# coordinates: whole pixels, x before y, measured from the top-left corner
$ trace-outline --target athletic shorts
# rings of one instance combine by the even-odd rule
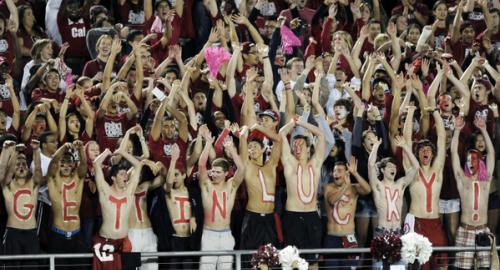
[[[460,212],[460,199],[452,199],[448,200],[440,200],[439,203],[440,214],[449,214],[456,213]]]
[[[225,229],[221,230],[216,230],[208,229],[204,228],[202,236],[201,245],[201,251],[216,251],[233,250],[235,245],[235,240],[231,232],[230,228]],[[200,266],[199,270],[227,270],[234,269],[232,265],[233,261],[233,256],[229,255],[230,256],[205,256],[201,257]]]
[[[120,239],[109,239],[96,235],[93,239],[94,256],[93,257],[93,270],[122,270],[121,255],[122,252],[130,252],[132,248],[130,242],[128,238]]]
[[[415,217],[414,228],[414,232],[423,235],[429,239],[433,246],[447,246],[448,244],[447,238],[441,222],[439,218],[435,219],[424,219]],[[448,264],[448,259],[447,253],[437,253],[432,255],[429,262],[422,266],[422,270],[437,269],[438,266]]]
[[[367,196],[360,196],[357,201],[357,205],[356,212],[355,216],[359,218],[367,218],[378,217],[377,212],[373,199],[371,195]]]
[[[498,192],[493,192],[495,193],[490,193],[488,203],[488,210],[491,210],[500,209],[500,197],[498,196]]]
[[[320,217],[316,211],[310,212],[299,212],[285,211],[282,219],[284,239],[285,245],[293,245],[300,249],[314,249],[321,248],[322,232],[322,227]],[[303,257],[307,260],[314,263],[318,259],[319,255],[317,254],[304,254]]]
[[[157,252],[157,238],[152,229],[153,228],[146,228],[144,229],[129,229],[128,235],[128,239],[129,239],[132,245],[132,252]],[[157,257],[147,257],[141,258],[142,265],[138,270],[157,270],[158,268]]]
[[[262,245],[270,243],[276,246],[277,244],[276,224],[275,222],[274,213],[268,214],[260,214],[248,211],[246,211],[243,221],[241,236],[241,243],[240,248],[243,250],[256,250]]]
[[[48,234],[50,239],[48,247],[50,253],[83,253],[87,251],[87,250],[83,241],[83,236],[79,229],[75,231],[71,232],[66,232],[62,230],[55,227],[52,227]]]
[[[456,246],[475,246],[476,235],[482,232],[488,233],[490,232],[489,228],[485,225],[479,226],[472,226],[461,224],[457,230],[456,241]],[[474,252],[457,252],[455,261],[454,266],[458,268],[467,269],[472,269],[473,263]],[[491,255],[490,251],[481,251],[477,253],[477,266],[480,268],[489,268],[491,263]]]
[[[325,269],[354,269],[359,263],[359,254],[324,254],[325,262]],[[357,248],[358,244],[357,240],[354,234],[342,236],[326,235],[324,248]]]

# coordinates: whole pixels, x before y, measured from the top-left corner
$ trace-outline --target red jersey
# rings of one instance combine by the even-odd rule
[[[57,22],[61,36],[63,42],[68,42],[70,46],[67,51],[65,55],[69,57],[82,58],[89,58],[89,53],[87,49],[86,40],[86,33],[90,28],[87,22],[82,18],[78,19],[77,21],[73,21],[65,16],[64,17],[63,12],[59,12],[57,18]]]
[[[97,111],[96,116],[96,122],[95,127],[96,137],[97,141],[102,149],[108,148],[112,151],[116,149],[118,139],[124,136],[129,127],[129,122],[125,113],[120,113],[115,116],[110,116],[105,114],[102,118],[97,117]]]
[[[57,100],[60,104],[61,103],[63,102],[65,97],[65,93],[64,93],[58,89],[59,90],[55,92],[51,92],[47,90],[39,88],[37,88],[32,91],[32,101],[36,101],[42,99],[42,98],[53,99]]]

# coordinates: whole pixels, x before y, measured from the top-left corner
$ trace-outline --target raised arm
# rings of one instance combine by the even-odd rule
[[[460,38],[460,29],[462,21],[462,14],[463,6],[465,1],[459,1],[459,2],[458,6],[456,10],[456,14],[454,19],[452,28],[450,36],[451,37],[451,41],[454,45]]]
[[[323,161],[323,157],[325,150],[325,137],[321,129],[318,127],[308,123],[301,117],[297,123],[297,125],[298,125],[307,129],[315,136],[319,139],[315,147],[314,155],[312,156],[311,160],[314,160],[315,162],[322,163]]]
[[[484,138],[486,143],[487,155],[486,162],[489,179],[487,180],[490,180],[493,175],[495,168],[494,169],[495,161],[495,152],[493,144],[491,139],[488,133],[484,119],[482,117],[476,116],[475,121],[474,119],[474,124],[481,132]],[[494,106],[498,106],[495,103]]]
[[[66,135],[66,117],[69,104],[69,100],[70,100],[73,94],[73,92],[74,86],[67,88],[66,93],[64,100],[61,105],[59,115],[59,142],[63,141]]]
[[[180,154],[180,150],[177,144],[173,144],[171,148],[171,158],[168,171],[167,178],[166,192],[169,197],[170,197],[170,193],[173,186],[173,180],[175,177],[175,172],[176,164],[179,158]]]
[[[454,76],[453,72],[450,71],[446,73],[447,78],[449,79],[459,92],[464,105],[462,108],[462,112],[463,111],[465,115],[468,115],[470,104],[471,93],[467,85]]]
[[[93,161],[93,166],[95,170],[95,175],[96,185],[100,193],[106,193],[110,188],[109,184],[106,182],[102,167],[102,164],[106,158],[110,155],[111,155],[111,151],[107,148]]]
[[[358,162],[356,158],[352,157],[347,165],[348,170],[351,176],[352,174],[357,181],[357,183],[353,185],[357,192],[362,195],[366,195],[370,193],[371,192],[371,188],[369,183],[359,174],[357,170],[357,166]]]
[[[397,147],[401,147],[404,152],[409,160],[411,165],[411,167],[406,169],[406,175],[399,181],[403,181],[403,186],[405,187],[409,185],[415,179],[420,165],[417,159],[413,153],[412,150],[407,142],[406,143],[404,139],[402,136],[398,136],[395,138],[395,142],[397,146]]]
[[[11,99],[13,109],[12,122],[11,124],[13,128],[17,131],[19,130],[20,124],[20,116],[21,118],[20,112],[20,108],[19,101],[16,95],[13,84],[13,80],[11,76],[7,74],[5,74],[5,84],[9,92]]]
[[[464,119],[460,116],[459,116],[455,118],[455,128],[451,142],[450,150],[451,154],[451,158],[453,171],[457,183],[457,187],[460,191],[462,188],[462,180],[464,177],[464,172],[462,168],[460,163],[460,159],[458,151],[459,139],[461,130],[465,125]]]
[[[378,190],[377,186],[378,186],[380,182],[378,178],[377,177],[377,168],[376,163],[378,154],[378,150],[381,144],[382,144],[382,140],[381,139],[377,139],[377,140],[372,147],[368,160],[368,172],[369,182],[372,189],[377,190]]]
[[[228,136],[225,140],[223,145],[225,149],[227,149],[237,168],[232,179],[233,188],[236,190],[242,182],[244,180],[245,172],[245,168],[243,163],[242,160],[238,154],[235,146],[233,142],[232,137]]]
[[[398,70],[399,68],[400,63],[401,59],[401,48],[399,44],[399,39],[397,36],[397,32],[396,25],[393,23],[389,23],[387,30],[388,34],[391,39],[392,48],[392,52],[391,65],[394,70]]]
[[[76,140],[73,142],[73,146],[76,151],[78,151],[79,157],[79,164],[77,170],[78,175],[82,181],[84,179],[87,173],[87,159],[84,150],[84,146],[83,142],[79,140]]]
[[[204,135],[203,133],[203,136],[205,140],[205,145],[200,157],[198,166],[200,167],[198,168],[200,179],[199,183],[201,188],[210,182],[210,179],[208,175],[207,164],[210,150],[211,150],[214,139],[213,139],[211,134],[207,129]]]
[[[445,130],[443,121],[439,112],[439,110],[434,110],[432,114],[434,118],[435,126],[437,134],[437,154],[432,166],[435,171],[438,171],[442,170],[446,156],[446,132]]]
[[[12,160],[15,156],[15,142],[13,141],[8,141],[8,140],[4,142],[1,154],[0,155],[0,184],[3,186],[8,186],[11,180],[11,175],[9,176],[8,172],[13,170],[10,168],[15,165],[11,163],[14,161]]]
[[[285,164],[287,162],[291,162],[296,159],[293,156],[291,152],[291,148],[287,138],[287,136],[292,130],[295,126],[296,124],[295,120],[292,120],[280,129],[279,134],[281,138],[282,144],[281,152],[282,156],[282,160]]]

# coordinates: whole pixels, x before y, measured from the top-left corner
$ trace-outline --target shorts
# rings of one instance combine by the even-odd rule
[[[442,214],[449,214],[456,213],[460,212],[460,199],[452,199],[448,200],[439,200],[439,213]]]
[[[235,245],[235,240],[229,228],[221,230],[204,229],[203,231],[201,243],[201,251],[218,251],[233,250]],[[202,256],[200,264],[200,270],[229,270],[233,269],[232,265],[233,261],[233,256]]]
[[[243,221],[241,236],[241,242],[240,249],[245,250],[256,250],[262,245],[270,243],[276,246],[278,241],[277,240],[276,225],[274,215],[274,213],[268,214],[260,214],[248,211],[246,211]]]
[[[488,210],[491,210],[500,209],[500,198],[498,194],[498,192],[493,192],[495,193],[490,193],[488,203]]]
[[[359,255],[355,254],[350,254],[346,255],[344,254],[340,255],[336,254],[325,254],[325,269],[349,269],[354,268],[358,265]],[[327,235],[325,239],[325,248],[357,248],[358,244],[357,240],[354,234],[342,236]]]
[[[171,242],[171,251],[192,251],[191,244],[191,236],[183,237],[172,235]],[[171,269],[193,269],[193,265],[194,259],[193,257],[185,256],[175,256],[171,258],[169,264]]]
[[[316,211],[310,212],[299,212],[285,211],[283,217],[283,229],[285,245],[293,245],[300,249],[314,249],[321,248],[322,232],[322,226],[320,218]],[[318,254],[304,254],[303,258],[312,263],[318,260],[319,256]]]
[[[490,231],[486,225],[476,226],[472,226],[461,224],[457,230],[456,241],[456,246],[475,246],[475,239],[477,234],[482,232],[489,233]],[[474,252],[457,252],[455,261],[454,266],[458,268],[467,269],[472,269],[473,263]],[[481,252],[476,252],[477,256],[477,266],[480,268],[489,268],[491,263],[491,255],[490,251],[479,251]]]
[[[157,238],[152,229],[153,228],[146,228],[144,229],[129,229],[128,236],[129,239],[132,244],[132,252],[157,252]],[[143,270],[154,270],[158,269],[157,257],[146,257],[141,258],[142,266],[138,269]]]
[[[132,247],[130,242],[128,238],[120,239],[110,239],[104,238],[99,235],[95,235],[93,239],[94,256],[93,257],[93,270],[122,270],[121,253],[124,252],[130,252]]]
[[[427,219],[419,218],[415,217],[413,231],[411,227],[410,230],[420,234],[428,238],[433,246],[447,246],[448,244],[447,238],[441,222],[439,218],[435,219]],[[437,253],[432,256],[426,264],[422,266],[422,270],[437,269],[439,265],[448,265],[448,258],[447,253]],[[406,216],[414,216],[409,214]]]
[[[359,218],[367,218],[378,217],[377,212],[372,196],[360,196],[357,201],[357,205],[356,212],[355,216]]]
[[[88,251],[86,247],[84,242],[83,235],[79,229],[70,232],[62,230],[53,226],[48,232],[48,236],[50,240],[48,243],[48,252],[57,254],[58,253],[84,253]],[[54,261],[58,265],[57,269],[62,270],[68,270],[85,269],[88,267],[83,267],[79,265],[84,265],[89,263],[88,259],[76,258],[61,258]]]

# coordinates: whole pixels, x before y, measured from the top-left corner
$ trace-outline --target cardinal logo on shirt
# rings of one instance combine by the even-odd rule
[[[121,123],[109,122],[105,122],[104,124],[105,132],[106,136],[111,138],[115,138],[120,137],[123,135],[122,129],[122,125]]]
[[[2,53],[6,52],[9,48],[9,46],[7,40],[3,39],[0,39],[0,53]]]

